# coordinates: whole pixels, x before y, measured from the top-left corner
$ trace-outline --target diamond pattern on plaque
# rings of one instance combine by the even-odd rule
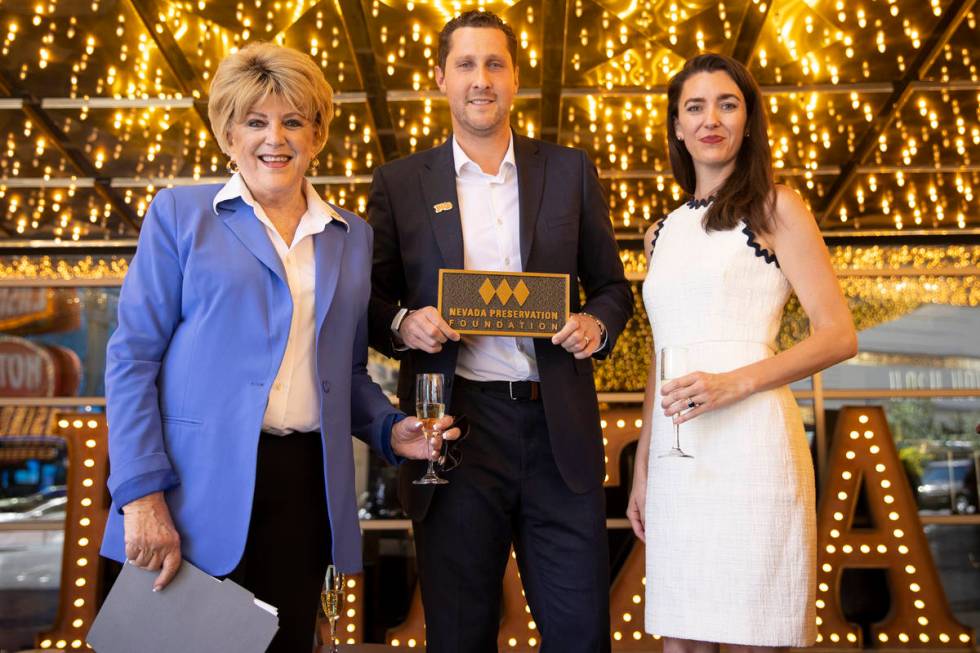
[[[516,287],[514,288],[513,295],[517,300],[520,306],[523,306],[528,297],[530,292],[523,280],[520,280]]]
[[[513,292],[510,286],[505,279],[498,285],[496,293],[498,298],[501,302],[505,306],[513,294]]]
[[[489,304],[495,294],[495,290],[492,284],[489,279],[485,279],[479,290],[479,294],[483,299],[486,304]]]

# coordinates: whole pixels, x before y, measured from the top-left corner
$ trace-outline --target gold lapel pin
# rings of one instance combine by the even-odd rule
[[[442,202],[434,205],[433,207],[437,215],[438,214],[445,211],[449,211],[453,209],[453,202]]]

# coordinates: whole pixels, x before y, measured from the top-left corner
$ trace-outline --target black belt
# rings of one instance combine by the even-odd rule
[[[259,434],[264,437],[279,438],[297,436],[303,437],[304,436],[313,436],[320,437],[321,433],[320,431],[301,432],[297,431],[293,431],[282,435],[263,431]]]
[[[540,383],[535,381],[474,381],[456,375],[455,380],[457,387],[463,387],[481,392],[500,395],[513,400],[537,401],[541,399]]]

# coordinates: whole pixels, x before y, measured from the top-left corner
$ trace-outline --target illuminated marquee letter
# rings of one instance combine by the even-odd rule
[[[52,628],[37,635],[35,644],[42,649],[79,649],[85,646],[85,637],[96,613],[96,602],[100,593],[99,580],[100,563],[98,554],[105,522],[108,515],[106,498],[107,458],[107,432],[104,415],[81,413],[65,413],[59,415],[55,433],[67,440],[69,463],[63,555],[57,619]]]
[[[918,517],[917,508],[881,408],[849,408],[841,410],[828,463],[828,471],[818,513],[818,582],[817,601],[818,646],[826,648],[885,648],[973,650],[975,636],[955,619],[949,608]],[[891,592],[891,609],[885,620],[872,626],[873,642],[862,642],[860,629],[846,621],[842,612],[839,593],[843,570],[849,568],[886,568]],[[863,483],[874,528],[864,529],[852,527],[854,513]]]

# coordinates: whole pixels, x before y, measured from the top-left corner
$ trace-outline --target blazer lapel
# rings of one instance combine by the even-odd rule
[[[219,209],[223,214],[223,218],[226,225],[236,236],[248,250],[285,283],[287,283],[286,273],[281,260],[267,234],[265,225],[257,219],[252,208],[239,198],[226,207],[219,205]]]
[[[522,269],[526,271],[531,250],[541,201],[545,174],[545,160],[538,150],[538,145],[532,140],[513,134],[518,179],[520,217],[520,244]]]
[[[342,259],[347,233],[346,226],[335,220],[327,224],[324,230],[314,236],[315,272],[316,276],[315,291],[316,296],[315,303],[316,333],[320,332],[324,319],[330,307],[335,294],[342,265]]]
[[[464,261],[463,250],[463,239],[456,185],[456,176],[453,161],[451,139],[433,151],[433,155],[420,171],[420,180],[426,204],[425,208],[446,268],[462,269]],[[440,211],[435,210],[439,205]]]

